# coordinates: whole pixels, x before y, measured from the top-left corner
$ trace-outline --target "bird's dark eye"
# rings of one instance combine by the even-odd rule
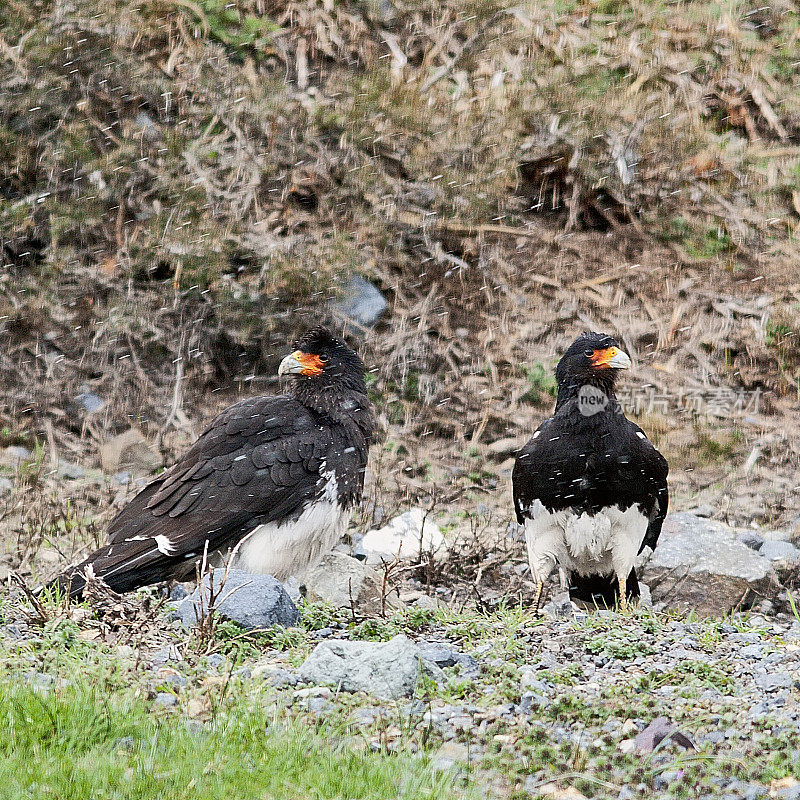
[[[590,349],[585,349],[584,354],[587,358],[591,358],[594,354],[594,350]]]
[[[319,361],[323,363],[327,363],[329,359],[329,356],[325,354],[319,354],[318,357]]]

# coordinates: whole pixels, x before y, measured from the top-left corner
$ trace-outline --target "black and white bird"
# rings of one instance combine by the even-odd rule
[[[544,583],[557,566],[563,588],[569,586],[572,597],[610,606],[616,601],[625,608],[628,598],[640,596],[634,563],[646,547],[654,550],[668,506],[667,463],[638,426],[626,418],[613,390],[618,371],[631,367],[631,360],[614,339],[604,334],[585,333],[572,343],[556,367],[558,394],[554,416],[543,422],[517,457],[512,476],[516,520],[524,527],[530,566],[536,585],[535,608],[538,612]]]
[[[376,427],[364,381],[364,366],[358,355],[341,340],[322,328],[313,329],[296,343],[296,350],[282,360],[277,374],[292,376],[287,395],[248,398],[222,411],[178,462],[146,486],[108,525],[107,544],[64,572],[51,585],[78,597],[83,591],[87,567],[116,592],[125,592],[152,583],[195,575],[195,565],[205,555],[231,555],[231,565],[253,573],[269,573],[281,580],[302,575],[333,548],[345,530],[354,507],[361,499],[369,445]]]

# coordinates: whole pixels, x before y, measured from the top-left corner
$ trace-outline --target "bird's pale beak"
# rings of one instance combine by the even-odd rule
[[[612,347],[595,351],[592,361],[593,368],[629,369],[632,365],[631,360],[627,354],[616,347]]]
[[[322,363],[318,357],[298,350],[286,356],[281,362],[278,369],[278,375],[295,374],[300,374],[308,376],[318,375],[323,371]]]

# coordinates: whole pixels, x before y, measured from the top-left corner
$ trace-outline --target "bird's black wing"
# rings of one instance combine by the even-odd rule
[[[366,447],[354,447],[348,454],[346,436],[323,422],[293,398],[280,396],[251,398],[226,409],[213,422],[181,460],[143,489],[111,522],[108,529],[108,544],[66,573],[72,581],[70,592],[78,593],[83,583],[78,574],[87,563],[114,589],[121,592],[170,577],[183,562],[201,557],[206,546],[209,552],[234,546],[240,538],[261,523],[297,519],[306,503],[318,496],[324,487],[323,473],[335,468],[325,462],[336,460],[336,471],[356,467],[361,457],[366,464]]]
[[[630,420],[626,420],[631,434],[637,440],[638,458],[641,466],[630,476],[632,480],[643,480],[654,497],[649,524],[639,552],[643,551],[645,547],[655,549],[668,508],[669,496],[667,479],[668,473],[668,463],[662,455],[650,442],[642,429]]]
[[[560,500],[569,493],[569,487],[573,485],[573,479],[579,472],[582,466],[572,456],[570,445],[564,429],[564,420],[560,417],[552,417],[542,423],[529,441],[519,452],[512,473],[513,496],[517,520],[521,525],[524,521],[526,511],[535,500],[539,500],[549,509],[564,507]]]

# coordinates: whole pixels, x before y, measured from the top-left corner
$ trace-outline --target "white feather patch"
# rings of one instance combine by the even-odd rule
[[[635,504],[624,511],[614,506],[604,508],[595,515],[577,514],[568,510],[549,512],[540,501],[536,500],[527,510],[525,525],[526,542],[532,571],[538,579],[545,580],[556,565],[583,575],[614,573],[619,576],[627,576],[634,565],[638,551],[646,533],[649,521]]]
[[[270,574],[284,582],[291,576],[302,577],[308,569],[315,567],[340,539],[347,527],[352,511],[342,509],[338,503],[338,488],[334,471],[322,473],[326,483],[322,496],[307,505],[296,521],[280,523],[274,522],[258,526],[243,539],[233,553],[232,566],[251,573]]]
[[[163,535],[157,535],[153,537],[158,550],[163,554],[168,556],[174,554],[176,547],[167,536],[162,534]]]

